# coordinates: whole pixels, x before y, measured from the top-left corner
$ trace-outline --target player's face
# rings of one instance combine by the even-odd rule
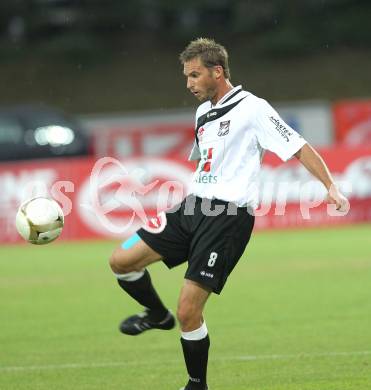
[[[217,80],[213,70],[204,66],[200,58],[196,57],[196,58],[184,63],[184,74],[187,79],[187,87],[196,98],[203,102],[209,100],[213,101],[217,93]]]

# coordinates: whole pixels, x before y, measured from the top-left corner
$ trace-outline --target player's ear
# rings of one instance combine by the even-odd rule
[[[218,80],[224,75],[224,71],[222,66],[218,65],[214,66],[213,69],[214,77]]]

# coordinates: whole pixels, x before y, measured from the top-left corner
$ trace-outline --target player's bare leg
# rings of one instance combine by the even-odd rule
[[[145,312],[126,318],[120,325],[120,332],[130,335],[137,335],[146,330],[155,328],[167,330],[172,329],[175,325],[175,321],[174,317],[164,305],[158,295],[152,284],[151,279],[146,267],[155,262],[161,260],[161,256],[151,248],[135,234],[126,241],[114,251],[110,259],[110,264],[111,268],[114,273],[121,288],[139,303],[145,307]]]
[[[186,279],[180,294],[178,305],[177,316],[181,329],[181,342],[185,361],[189,377],[189,381],[184,390],[207,390],[207,385],[206,377],[207,373],[208,353],[210,342],[207,329],[206,324],[203,318],[203,310],[211,291],[197,283]]]

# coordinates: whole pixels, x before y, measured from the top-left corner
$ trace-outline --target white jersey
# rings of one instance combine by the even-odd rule
[[[285,123],[274,109],[264,100],[242,90],[242,86],[237,86],[230,91],[214,106],[208,101],[199,106],[196,113],[196,138],[189,160],[200,160],[197,169],[194,174],[189,193],[208,199],[218,199],[234,203],[240,206],[248,206],[254,209],[258,207],[259,194],[258,189],[258,177],[264,152],[269,149],[285,161],[292,157],[306,142],[298,133]]]

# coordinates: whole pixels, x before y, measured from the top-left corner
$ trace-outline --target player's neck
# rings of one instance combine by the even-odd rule
[[[212,100],[211,98],[211,102],[213,106],[217,104],[222,98],[234,88],[230,81],[227,79],[225,80],[224,80],[218,89],[216,94]]]

